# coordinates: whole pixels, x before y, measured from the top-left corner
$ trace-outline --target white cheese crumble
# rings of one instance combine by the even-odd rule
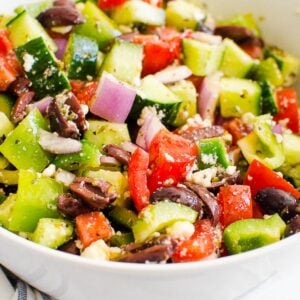
[[[227,174],[231,176],[232,175],[236,172],[236,166],[228,166],[225,171],[226,173]]]
[[[98,240],[94,242],[89,246],[82,251],[81,256],[92,259],[101,260],[109,260],[116,257],[121,254],[121,249],[116,247],[110,247],[102,240]]]
[[[171,237],[176,239],[177,238],[187,239],[191,237],[193,234],[195,230],[195,229],[194,225],[187,221],[179,221],[177,222],[176,222],[166,229],[166,233],[171,236]]]
[[[212,179],[216,177],[218,172],[218,168],[216,167],[212,167],[204,170],[199,171],[188,175],[188,176],[187,180],[193,182],[197,184],[200,184],[205,187],[209,187],[211,184]]]
[[[254,114],[253,114],[249,112],[243,114],[241,120],[242,118],[242,121],[245,125],[249,125],[250,126],[254,124],[255,118]]]
[[[72,173],[65,170],[59,168],[56,172],[55,175],[55,180],[58,182],[62,183],[66,186],[68,186],[74,181],[76,176]]]
[[[217,163],[218,157],[216,154],[206,154],[202,153],[201,156],[201,161],[205,164],[211,165],[215,165]]]
[[[23,65],[24,69],[26,72],[30,72],[34,63],[35,63],[35,60],[33,56],[27,53],[26,52],[23,56],[24,63]]]
[[[51,164],[41,173],[45,176],[49,177],[53,177],[56,171],[56,166],[53,164]]]

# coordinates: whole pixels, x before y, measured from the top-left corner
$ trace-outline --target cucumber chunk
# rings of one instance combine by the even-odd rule
[[[96,70],[98,55],[98,47],[97,43],[89,38],[79,35],[73,32],[69,38],[65,53],[63,59],[63,61],[67,67],[67,74],[70,79],[77,79],[86,80],[89,76],[94,77],[96,74]]]
[[[7,24],[7,27],[9,32],[9,36],[14,48],[21,46],[32,40],[40,37],[44,40],[46,45],[51,51],[55,52],[57,49],[55,42],[51,39],[45,30],[39,22],[33,17],[25,11],[23,11]]]
[[[177,127],[181,126],[185,124],[188,118],[193,117],[197,112],[197,92],[195,87],[193,83],[187,80],[182,80],[180,81],[175,83],[167,86],[170,90],[172,92],[180,99],[182,100],[182,101],[179,107],[177,115],[173,123],[171,124],[176,127]]]
[[[266,58],[270,57],[274,59],[278,65],[283,77],[284,83],[283,81],[284,86],[288,86],[294,83],[299,72],[300,66],[300,60],[296,57],[286,52],[279,48],[275,47],[270,47],[266,49],[265,54]]]
[[[265,114],[269,113],[273,115],[275,115],[279,112],[277,102],[276,96],[274,91],[271,85],[268,81],[264,81],[260,83],[260,85],[262,89],[262,113]]]
[[[184,64],[190,68],[194,75],[201,76],[206,76],[211,74],[218,70],[220,66],[222,60],[223,54],[223,50],[224,50],[223,46],[210,45],[202,42],[190,39],[183,39],[183,44]]]
[[[148,75],[142,79],[142,82],[130,113],[130,117],[137,119],[140,115],[141,112],[144,107],[149,106],[154,107],[158,113],[163,114],[162,121],[167,124],[172,124],[174,121],[178,113],[178,110],[182,101],[174,94],[163,84],[159,81],[152,75]]]
[[[165,21],[165,13],[163,9],[154,6],[148,3],[142,1],[134,0],[129,0],[122,5],[118,6],[115,10],[112,15],[113,20],[118,24],[126,25],[139,24],[143,24],[156,26],[160,26],[164,25]]]
[[[65,90],[70,90],[70,84],[68,79],[63,72],[59,70],[59,66],[57,61],[53,54],[48,48],[45,42],[42,37],[39,37],[30,41],[24,45],[17,48],[15,51],[19,60],[23,66],[25,72],[28,78],[32,81],[32,85],[38,97],[41,98],[45,97],[47,95],[56,95]]]
[[[159,232],[169,226],[178,221],[187,221],[193,223],[195,222],[198,215],[196,211],[191,208],[184,205],[172,202],[166,201],[162,201],[155,204],[148,205],[141,213],[138,219],[133,226],[132,229],[136,243],[141,243],[151,237],[155,232]]]
[[[91,1],[87,1],[84,5],[84,7],[81,12],[86,21],[86,23],[75,26],[75,32],[81,35],[86,36],[90,38],[95,40],[98,44],[100,50],[104,49],[115,37],[121,34],[116,25],[107,15],[98,8],[96,4]]]
[[[72,223],[69,221],[62,219],[45,218],[41,218],[39,221],[35,230],[30,239],[34,242],[47,247],[55,249],[69,241],[72,238],[74,229]]]
[[[246,77],[254,65],[254,60],[244,51],[232,40],[226,38],[223,42],[225,47],[224,56],[221,64],[220,69],[224,74],[225,76],[230,77],[235,77],[242,78]]]
[[[167,2],[166,13],[166,25],[177,28],[179,30],[183,30],[189,28],[194,30],[197,28],[198,24],[203,22],[206,16],[206,14],[197,6],[191,3],[185,1],[179,0],[175,0]]]
[[[4,113],[9,119],[10,117],[12,108],[14,104],[14,100],[11,96],[4,94],[0,93],[0,111]]]
[[[16,194],[11,194],[1,203],[0,208],[0,223],[3,227],[8,228],[9,224],[9,220],[14,206],[16,202]]]
[[[277,86],[281,86],[283,83],[283,77],[281,72],[275,60],[271,57],[268,58],[260,62],[254,72],[254,79],[260,81],[268,81],[273,85],[277,87]]]
[[[5,138],[14,128],[14,126],[8,118],[4,113],[0,111],[0,137],[1,139],[5,139]]]
[[[16,13],[20,13],[25,10],[26,11],[33,17],[35,18],[41,13],[51,7],[54,1],[55,0],[44,0],[34,3],[30,3],[24,4],[16,8],[15,11]]]
[[[125,82],[133,85],[137,85],[140,83],[140,79],[142,68],[143,52],[143,48],[142,46],[119,40],[116,40],[113,46],[110,51],[106,56],[102,65],[101,72],[106,71],[114,76],[118,79]]]
[[[259,115],[261,112],[261,88],[258,83],[250,80],[245,79],[233,78],[222,78],[221,81],[220,104],[221,114],[224,117],[241,117],[244,113],[249,112],[255,115]]]

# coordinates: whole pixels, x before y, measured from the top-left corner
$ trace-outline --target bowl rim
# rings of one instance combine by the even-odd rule
[[[170,271],[178,273],[196,271],[217,268],[224,266],[236,264],[265,254],[269,252],[279,251],[282,248],[293,244],[299,239],[300,233],[297,233],[280,241],[274,243],[263,247],[239,254],[213,259],[202,260],[194,262],[162,264],[151,263],[147,264],[131,263],[118,262],[112,261],[91,259],[68,253],[37,244],[18,235],[0,226],[0,238],[9,239],[11,243],[14,243],[31,251],[36,252],[52,257],[52,258],[70,262],[80,266],[103,269],[110,271],[127,272],[147,272],[147,274],[160,272],[158,274],[166,273],[170,274]]]

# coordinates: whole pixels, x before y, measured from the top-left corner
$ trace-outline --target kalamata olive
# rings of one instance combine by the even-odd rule
[[[289,236],[294,234],[300,232],[300,215],[297,215],[291,219],[287,224],[286,230],[285,232],[285,236]]]
[[[199,212],[199,219],[202,218],[203,212],[203,205],[204,207],[203,201],[199,198],[197,194],[190,190],[184,187],[161,187],[163,188],[158,188],[151,196],[151,202],[158,202],[167,199],[173,202],[179,203],[190,207],[194,209]]]
[[[256,194],[255,199],[261,206],[263,210],[266,214],[270,214],[279,213],[283,218],[287,220],[299,213],[300,213],[300,204],[294,196],[289,193],[284,191],[280,189],[272,188],[266,188],[261,190]]]

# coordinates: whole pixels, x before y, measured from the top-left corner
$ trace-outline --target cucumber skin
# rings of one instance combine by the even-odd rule
[[[25,70],[25,72],[28,77],[32,82],[32,85],[37,95],[37,97],[42,98],[48,95],[54,96],[65,90],[70,90],[70,85],[69,81],[63,72],[59,70],[58,64],[54,56],[48,48],[43,38],[39,37],[30,41],[24,45],[17,48],[15,52],[20,62],[24,66],[25,62],[25,54],[32,56],[33,62],[30,70]]]
[[[90,76],[94,77],[96,74],[96,70],[98,54],[98,47],[97,43],[93,40],[89,38],[73,33],[70,37],[68,42],[63,60],[67,69],[68,77],[71,79],[77,79],[86,80]]]

